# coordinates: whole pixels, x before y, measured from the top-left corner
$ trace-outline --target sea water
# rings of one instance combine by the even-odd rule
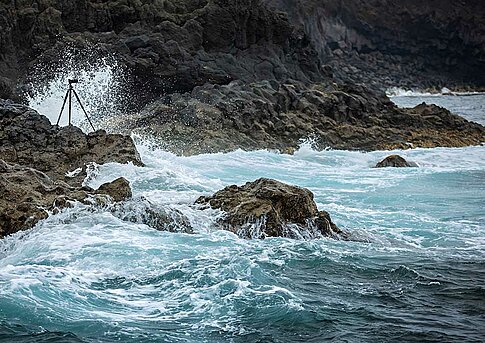
[[[181,157],[159,149],[134,137],[146,167],[112,163],[97,167],[86,181],[92,188],[123,175],[131,182],[135,199],[144,197],[157,207],[177,209],[187,216],[195,230],[194,234],[161,232],[144,225],[122,221],[105,210],[78,205],[39,223],[31,230],[15,234],[0,241],[0,342],[323,342],[386,342],[390,341],[441,342],[481,342],[485,340],[485,147],[420,149],[401,151],[379,151],[367,153],[331,150],[318,152],[305,143],[293,156],[264,151],[223,153]],[[337,225],[351,231],[358,241],[336,241],[331,239],[303,240],[276,238],[249,240],[215,228],[214,223],[220,213],[213,210],[197,210],[191,205],[200,195],[208,195],[230,184],[243,184],[261,177],[267,177],[308,188],[314,193],[318,207],[329,212]],[[471,119],[484,122],[484,94],[475,97],[432,97],[449,108]],[[371,168],[389,153],[397,153],[418,164],[420,168]],[[398,104],[413,105],[430,99],[415,96],[392,98]]]

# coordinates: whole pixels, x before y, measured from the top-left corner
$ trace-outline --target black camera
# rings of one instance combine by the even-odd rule
[[[78,83],[78,79],[68,79],[69,84],[71,84]]]

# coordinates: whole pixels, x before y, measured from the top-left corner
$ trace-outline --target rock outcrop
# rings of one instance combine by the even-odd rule
[[[407,161],[402,157],[398,155],[390,155],[385,158],[381,161],[376,164],[375,168],[396,167],[402,168],[403,167],[417,167],[417,164],[413,162],[409,162]]]
[[[48,119],[28,107],[0,99],[0,156],[5,162],[31,167],[45,173],[56,180],[62,180],[71,184],[79,184],[86,175],[86,164],[90,162],[101,164],[109,162],[116,162],[123,163],[132,162],[136,165],[143,165],[131,137],[118,134],[107,134],[103,129],[86,135],[78,128],[74,126],[59,127],[51,124]],[[75,176],[69,177],[65,174],[76,171]]]
[[[389,86],[407,85],[420,86],[438,85],[446,80],[457,84],[484,85],[484,10],[477,0],[461,2],[447,0],[430,3],[414,1],[404,3],[393,0],[298,1],[276,0],[154,0],[149,2],[108,0],[104,1],[86,0],[76,1],[55,0],[49,1],[0,3],[0,47],[0,97],[14,97],[12,86],[24,82],[32,70],[41,70],[34,79],[42,84],[62,67],[67,49],[79,65],[89,64],[102,56],[113,56],[127,73],[126,84],[131,90],[127,107],[135,114],[118,118],[128,130],[156,136],[168,149],[185,154],[233,150],[269,148],[290,151],[298,146],[301,139],[315,138],[317,148],[358,149],[364,150],[445,146],[455,147],[479,144],[485,140],[484,128],[466,121],[442,109],[433,109],[431,114],[421,111],[427,107],[405,110],[397,109],[379,89]],[[107,137],[100,133],[96,139]],[[396,81],[407,80],[405,85]]]
[[[71,206],[73,201],[77,201],[89,204],[103,204],[110,200],[119,201],[131,198],[131,190],[127,180],[120,178],[108,184],[104,184],[97,190],[87,187],[71,186],[62,181],[55,181],[44,173],[29,167],[9,164],[0,159],[0,238],[13,233],[33,227],[38,221],[46,218],[51,213],[55,213],[63,208]]]
[[[253,182],[249,182],[242,186],[233,185],[225,188],[208,197],[203,196],[197,200],[195,204],[206,205],[221,210],[226,213],[219,223],[223,229],[236,233],[242,237],[253,238],[278,237],[305,238],[330,237],[340,239],[348,238],[348,233],[338,228],[332,221],[329,214],[324,211],[319,211],[313,199],[313,194],[307,189],[289,185],[270,179],[262,178]]]
[[[137,114],[118,119],[118,125],[131,131],[156,137],[165,148],[180,154],[193,154],[234,150],[275,149],[282,151],[296,149],[303,139],[311,138],[317,149],[333,148],[338,149],[367,150],[406,149],[416,147],[457,147],[480,144],[485,141],[485,128],[478,124],[469,122],[445,109],[432,105],[420,105],[412,109],[399,109],[382,93],[360,86],[352,85],[330,86],[323,84],[306,84],[294,81],[286,83],[271,81],[247,84],[236,82],[221,86],[208,85],[197,87],[190,93],[168,95],[153,103]]]

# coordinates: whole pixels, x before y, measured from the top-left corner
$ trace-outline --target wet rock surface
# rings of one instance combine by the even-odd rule
[[[402,157],[398,155],[390,155],[385,158],[381,161],[376,164],[375,168],[397,167],[399,168],[406,167],[418,167],[417,163],[407,161]]]
[[[275,180],[262,178],[253,182],[249,182],[242,186],[233,185],[227,187],[211,196],[204,196],[197,199],[196,204],[205,205],[222,210],[225,214],[219,221],[222,228],[247,238],[283,237],[300,238],[316,238],[324,236],[339,239],[344,239],[348,237],[348,233],[338,228],[332,221],[329,214],[324,211],[319,211],[313,199],[313,194],[307,189],[285,184]]]
[[[111,162],[127,163],[131,162],[137,165],[143,165],[131,137],[118,134],[107,134],[103,129],[86,135],[78,128],[74,126],[59,127],[50,124],[48,118],[25,106],[5,101],[0,99],[0,155],[7,163],[13,163],[34,168],[57,180],[62,180],[72,184],[80,184],[86,175],[86,164],[92,162],[100,164]],[[75,177],[67,177],[66,173],[72,172],[80,168]]]
[[[63,208],[72,206],[72,202],[77,201],[89,204],[103,204],[111,200],[118,201],[132,197],[128,181],[122,178],[116,180],[111,183],[104,184],[97,190],[84,186],[71,186],[62,181],[54,180],[44,173],[30,167],[10,164],[0,159],[0,238],[13,233],[33,227],[38,221],[46,218],[52,213],[56,213]],[[124,187],[119,187],[121,183]]]
[[[125,202],[118,203],[110,205],[107,209],[115,216],[125,221],[147,225],[157,230],[162,231],[190,233],[194,232],[189,220],[183,213],[178,210],[173,208],[156,206],[144,197],[138,197]]]
[[[118,119],[118,124],[128,130],[158,138],[164,148],[184,155],[235,150],[274,149],[284,152],[296,150],[303,140],[311,138],[316,149],[330,148],[367,151],[372,150],[405,149],[417,147],[457,147],[480,144],[485,141],[485,130],[483,126],[470,122],[438,106],[422,104],[412,109],[399,109],[381,92],[375,92],[365,87],[350,84],[329,86],[321,83],[307,84],[294,81],[286,83],[263,81],[256,83],[247,84],[236,82],[222,86],[207,85],[195,88],[191,93],[168,95],[148,106],[138,114]]]

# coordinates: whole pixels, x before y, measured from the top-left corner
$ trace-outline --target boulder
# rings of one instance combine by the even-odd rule
[[[96,190],[96,194],[108,194],[115,202],[119,202],[124,201],[132,197],[132,193],[129,182],[125,178],[121,177],[113,181],[108,183],[103,184]]]
[[[328,213],[324,211],[319,211],[313,199],[313,194],[307,189],[282,183],[271,179],[261,178],[253,182],[249,182],[242,186],[233,185],[225,188],[210,196],[201,196],[195,204],[206,205],[214,209],[222,210],[225,214],[219,221],[221,228],[235,233],[241,236],[249,238],[282,237],[301,238],[331,237],[338,239],[344,239],[348,237],[348,233],[340,229],[333,223]]]
[[[81,129],[74,126],[59,127],[51,124],[47,117],[41,115],[29,107],[0,99],[0,156],[8,163],[18,164],[34,168],[57,180],[62,180],[71,184],[80,184],[86,175],[86,163],[95,162],[99,164],[110,162],[126,163],[131,162],[142,167],[143,164],[132,140],[129,136],[125,136],[118,134],[107,134],[103,129],[86,135]],[[79,169],[78,173],[69,173]],[[74,174],[70,177],[65,174]]]
[[[419,166],[415,163],[406,161],[403,157],[393,154],[395,155],[392,155],[388,156],[381,161],[376,164],[375,168],[396,167],[417,167]]]
[[[104,184],[97,190],[87,187],[73,187],[62,181],[55,181],[43,172],[26,166],[12,165],[0,159],[0,238],[18,231],[31,228],[40,220],[47,218],[50,213],[55,213],[63,208],[71,206],[73,201],[78,201],[88,204],[104,204],[108,202],[107,196],[117,202],[131,197],[131,191],[128,181],[122,178],[116,180],[108,184]]]

